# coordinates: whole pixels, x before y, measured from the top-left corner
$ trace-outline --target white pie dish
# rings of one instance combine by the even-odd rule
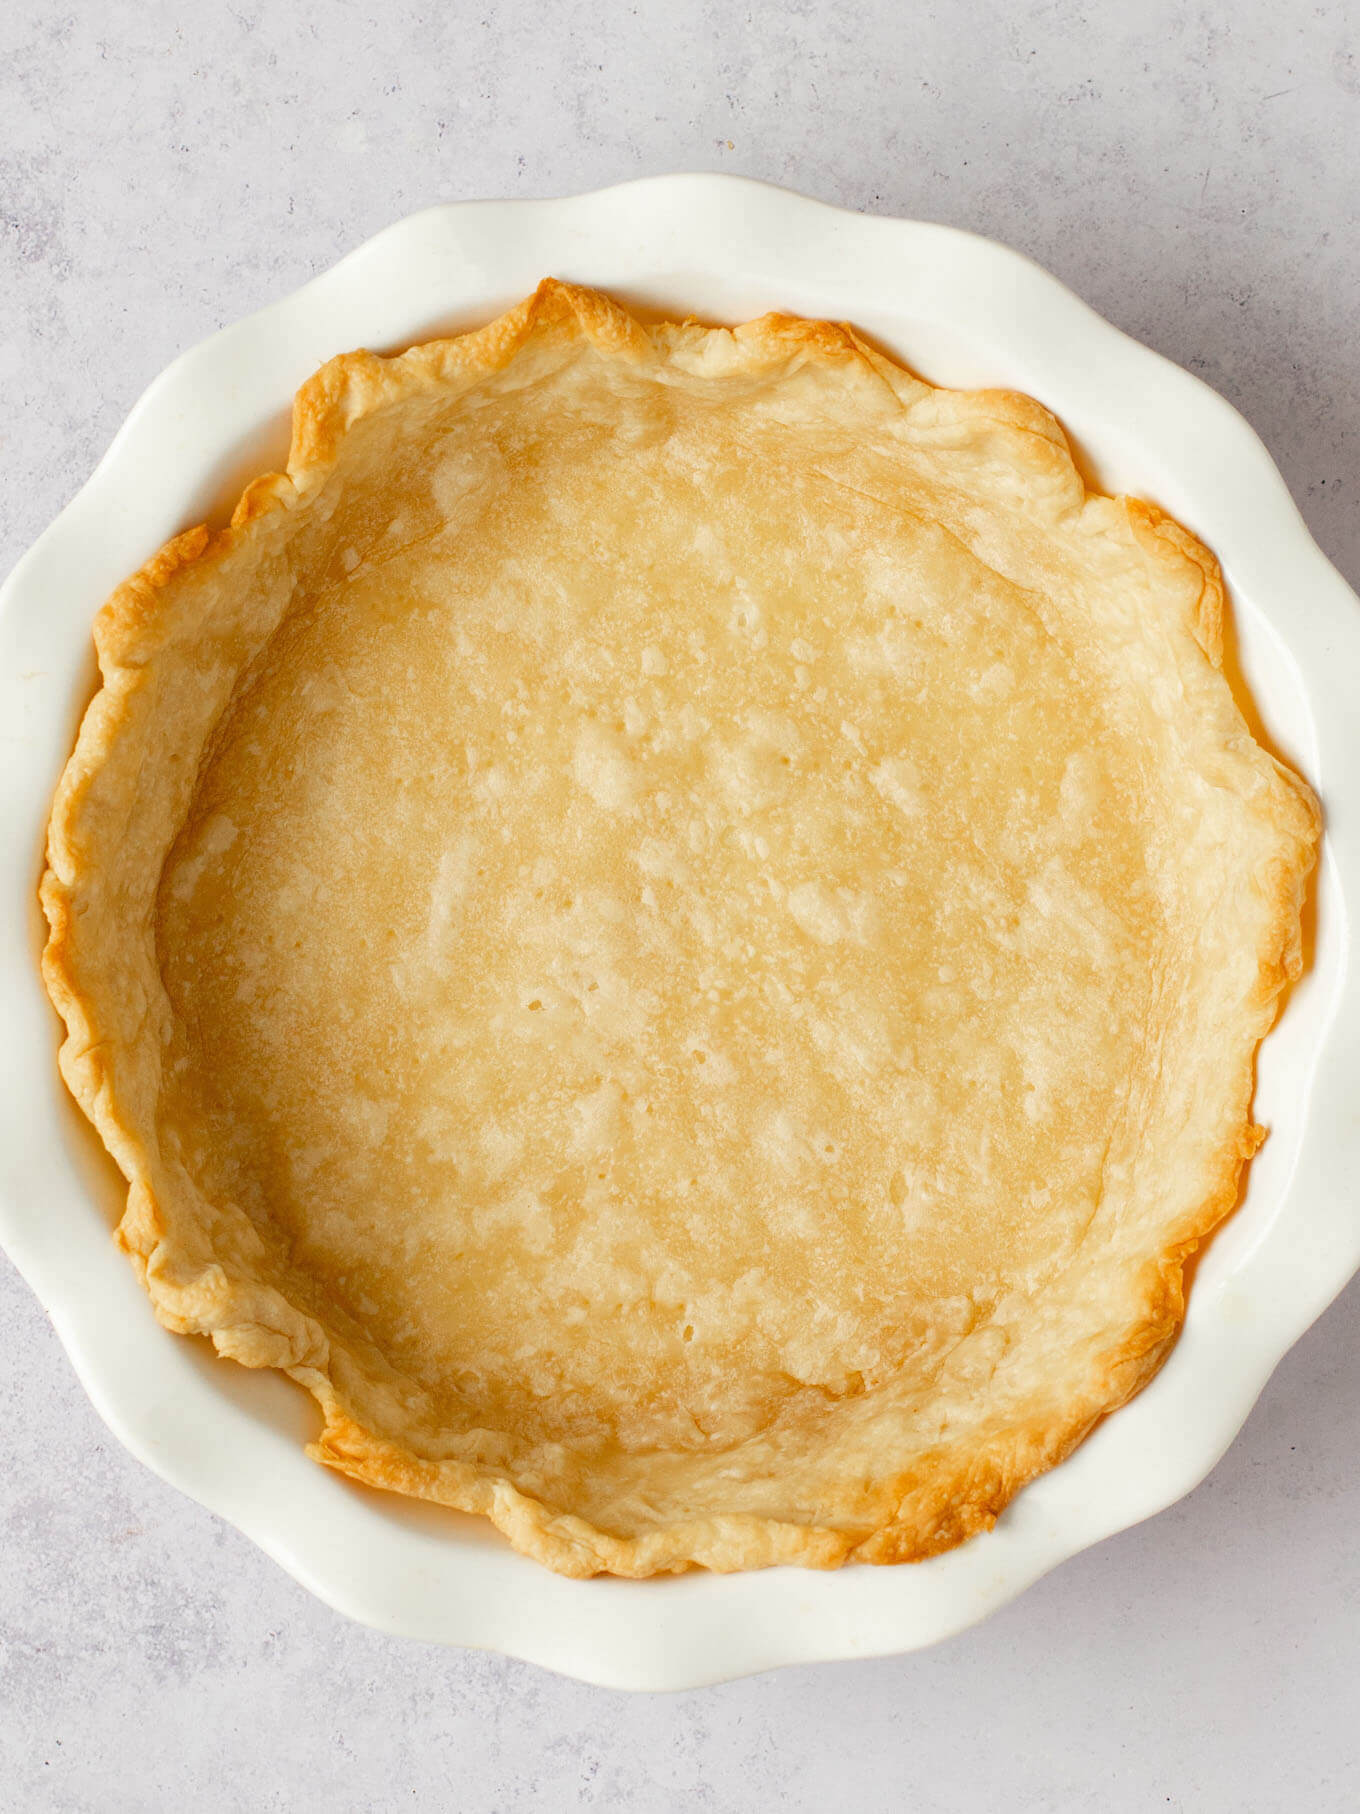
[[[1128,341],[1016,254],[940,227],[860,218],[729,178],[670,178],[554,203],[453,205],[399,224],[297,295],[187,354],[150,389],[88,487],[13,574],[0,607],[0,672],[13,750],[0,793],[0,832],[12,854],[0,977],[12,1037],[3,1056],[0,1235],[48,1307],[94,1400],[119,1436],[163,1475],[240,1526],[324,1599],[351,1615],[408,1635],[491,1647],[617,1686],[682,1687],[783,1662],[907,1649],[947,1635],[1003,1603],[1058,1560],[1179,1497],[1218,1459],[1279,1357],[1360,1262],[1360,1237],[1344,1204],[1352,1151],[1340,1094],[1356,1073],[1345,1045],[1345,895],[1358,885],[1344,807],[1357,782],[1347,743],[1345,677],[1360,650],[1356,602],[1308,538],[1276,472],[1246,424],[1196,380]],[[56,1025],[36,982],[34,886],[49,795],[90,680],[89,622],[108,589],[171,533],[218,507],[244,476],[277,460],[283,411],[296,385],[327,355],[360,343],[383,349],[488,317],[551,271],[670,312],[738,320],[772,307],[850,318],[936,382],[1005,384],[1037,394],[1072,430],[1102,487],[1142,492],[1180,517],[1221,555],[1235,599],[1242,664],[1273,742],[1318,785],[1330,815],[1313,966],[1263,1053],[1256,1116],[1274,1128],[1239,1212],[1202,1260],[1182,1342],[1155,1384],[1055,1472],[1027,1490],[990,1535],[923,1566],[816,1577],[794,1571],[660,1583],[568,1582],[544,1574],[463,1519],[362,1493],[314,1467],[296,1445],[308,1408],[283,1382],[221,1366],[160,1331],[107,1231],[117,1191],[55,1080]]]

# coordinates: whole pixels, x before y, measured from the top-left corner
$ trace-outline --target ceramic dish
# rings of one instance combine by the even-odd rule
[[[556,202],[452,205],[401,222],[292,297],[179,359],[146,394],[87,487],[14,572],[0,600],[0,698],[9,755],[0,778],[0,835],[6,855],[0,993],[9,1038],[0,1057],[0,1236],[48,1309],[96,1405],[123,1442],[163,1476],[236,1524],[333,1607],[398,1634],[496,1649],[612,1686],[680,1688],[788,1662],[893,1652],[928,1644],[986,1615],[1066,1556],[1172,1502],[1206,1474],[1239,1427],[1277,1360],[1360,1264],[1360,1236],[1345,1188],[1358,1145],[1348,1108],[1360,1019],[1346,1009],[1347,900],[1360,894],[1360,848],[1346,809],[1360,795],[1343,676],[1360,668],[1357,602],[1311,542],[1268,455],[1236,412],[1196,380],[1128,340],[1015,253],[939,226],[858,217],[736,179],[678,176]],[[158,1328],[109,1232],[121,1190],[56,1081],[57,1031],[33,962],[41,938],[34,893],[50,793],[92,680],[89,622],[109,589],[173,532],[220,509],[245,474],[277,461],[291,392],[329,354],[361,344],[385,350],[485,320],[548,273],[603,287],[639,308],[732,322],[772,309],[849,319],[935,383],[1027,390],[1059,414],[1101,489],[1144,494],[1180,518],[1220,555],[1236,608],[1237,660],[1261,714],[1261,734],[1318,786],[1329,815],[1309,970],[1261,1055],[1255,1117],[1272,1128],[1240,1209],[1200,1260],[1183,1337],[1160,1376],[1058,1469],[1028,1488],[987,1535],[920,1566],[814,1575],[795,1569],[635,1583],[552,1579],[465,1518],[365,1491],[314,1467],[297,1446],[311,1412],[284,1381],[227,1367]]]

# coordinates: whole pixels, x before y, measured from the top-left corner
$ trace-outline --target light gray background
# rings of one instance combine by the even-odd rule
[[[758,175],[850,207],[950,221],[1030,252],[1114,321],[1220,387],[1261,430],[1324,549],[1360,583],[1360,38],[1346,6],[1285,0],[1147,0],[1128,19],[1066,0],[1003,6],[816,0],[751,8],[714,1],[508,0],[450,4],[45,5],[12,0],[0,22],[0,569],[6,569],[84,480],[139,392],[177,351],[294,287],[397,216],[444,198],[561,194],[651,172],[703,168]],[[1287,1359],[1228,1458],[1189,1501],[1066,1566],[985,1627],[916,1658],[788,1671],[714,1690],[649,1700],[590,1690],[515,1663],[390,1640],[342,1622],[237,1535],[134,1464],[94,1417],[34,1299],[0,1261],[0,1808],[26,1811],[503,1809],[774,1810],[1341,1810],[1360,1804],[1360,1289],[1352,1288]]]

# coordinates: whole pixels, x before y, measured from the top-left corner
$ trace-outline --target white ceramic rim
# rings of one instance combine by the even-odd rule
[[[164,1478],[234,1524],[334,1609],[395,1634],[504,1652],[599,1685],[676,1690],[795,1662],[897,1653],[935,1642],[988,1615],[1063,1559],[1170,1504],[1202,1480],[1237,1432],[1278,1360],[1360,1266],[1360,1230],[1351,1181],[1360,1171],[1360,1003],[1348,963],[1350,908],[1360,900],[1360,767],[1349,698],[1360,670],[1358,601],[1312,541],[1265,449],[1245,421],[1204,383],[1118,332],[1036,265],[1004,247],[944,226],[852,214],[741,178],[680,174],[558,200],[460,203],[430,209],[390,227],[296,293],[183,354],[146,391],[86,486],[18,565],[0,595],[0,1026],[0,1240],[45,1306],[95,1406],[122,1443]],[[1274,1126],[1238,1212],[1201,1259],[1183,1338],[1157,1380],[1056,1470],[1027,1488],[990,1533],[926,1565],[819,1575],[794,1569],[642,1582],[563,1580],[513,1553],[479,1522],[355,1488],[302,1456],[308,1401],[277,1376],[247,1374],[162,1331],[108,1232],[118,1193],[55,1076],[56,1021],[36,978],[41,931],[34,895],[50,795],[91,682],[89,623],[108,590],[171,534],[214,509],[250,474],[280,460],[292,391],[327,356],[363,343],[383,350],[487,318],[549,274],[597,285],[641,306],[735,321],[775,307],[854,320],[932,381],[1025,388],[1058,412],[1100,484],[1147,494],[1189,523],[1221,556],[1233,595],[1242,667],[1270,735],[1319,787],[1328,815],[1313,965],[1261,1055],[1256,1114]]]

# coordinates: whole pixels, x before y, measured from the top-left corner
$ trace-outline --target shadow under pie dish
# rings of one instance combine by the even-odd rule
[[[288,471],[250,486],[228,531],[189,530],[115,593],[95,626],[102,676],[52,812],[45,976],[68,1027],[62,1071],[130,1182],[121,1235],[164,1322],[249,1365],[283,1367],[314,1394],[326,1421],[312,1453],[359,1479],[489,1515],[520,1549],[569,1574],[917,1559],[968,1537],[1152,1375],[1180,1327],[1183,1261],[1228,1210],[1259,1132],[1249,1117],[1254,1052],[1299,961],[1299,911],[1318,831],[1309,790],[1253,741],[1220,670],[1222,591],[1213,557],[1151,505],[1087,495],[1057,424],[1026,397],[933,390],[837,326],[771,316],[735,331],[641,326],[600,295],[552,283],[488,329],[391,358],[335,359],[299,393]]]

